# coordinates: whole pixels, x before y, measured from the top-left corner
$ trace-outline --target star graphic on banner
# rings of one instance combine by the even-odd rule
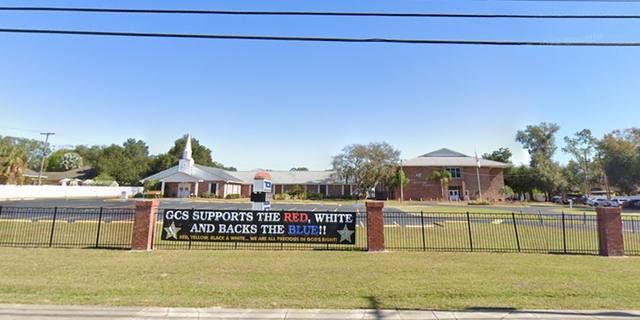
[[[175,222],[171,222],[173,223],[168,227],[164,228],[167,233],[167,236],[165,240],[166,240],[172,237],[178,240],[177,234],[179,230],[181,230],[182,229],[175,226]]]
[[[348,242],[352,242],[351,239],[351,235],[355,232],[353,231],[348,229],[346,225],[342,228],[344,229],[336,231],[339,233],[341,237],[340,242],[344,241],[345,240]]]

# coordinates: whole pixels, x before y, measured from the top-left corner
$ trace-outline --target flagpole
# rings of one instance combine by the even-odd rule
[[[477,167],[477,175],[478,185],[480,201],[482,201],[483,197],[482,199],[482,192],[480,182],[479,167]]]
[[[482,194],[480,178],[479,170],[481,166],[480,163],[479,158],[476,150],[475,155],[475,156],[477,164],[476,170],[477,168],[477,176],[479,195],[480,201],[482,201]]]

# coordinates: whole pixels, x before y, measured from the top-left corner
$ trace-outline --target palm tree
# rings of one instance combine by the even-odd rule
[[[445,186],[447,186],[449,181],[452,177],[450,172],[447,170],[443,169],[438,171],[433,172],[431,176],[427,179],[439,182],[440,182],[441,186],[441,190],[442,198],[445,198]],[[447,194],[447,198],[448,200],[448,196]]]
[[[0,183],[9,184],[18,184],[21,178],[28,154],[26,150],[13,145],[5,146],[0,148]]]
[[[392,187],[396,189],[398,189],[402,187],[406,187],[410,182],[410,179],[406,178],[404,171],[398,169],[395,173],[389,180],[388,184]]]

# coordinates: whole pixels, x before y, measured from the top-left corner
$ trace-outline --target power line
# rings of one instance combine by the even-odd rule
[[[0,11],[39,11],[62,12],[116,13],[133,13],[156,14],[195,14],[218,15],[259,15],[298,16],[333,16],[378,17],[405,17],[428,18],[501,18],[524,19],[640,19],[640,15],[541,15],[519,14],[459,14],[437,13],[373,13],[351,12],[310,12],[288,11],[231,11],[209,10],[170,10],[148,9],[113,9],[91,8],[69,8],[47,7],[0,7]]]
[[[106,36],[139,37],[170,38],[220,39],[233,40],[256,40],[289,41],[326,42],[369,43],[391,43],[414,44],[433,44],[456,45],[482,45],[505,46],[548,46],[595,47],[636,47],[640,46],[640,42],[551,42],[529,41],[501,41],[479,40],[442,40],[420,39],[399,39],[377,38],[338,38],[316,37],[295,37],[273,36],[218,35],[198,34],[178,34],[156,33],[109,32],[93,31],[57,30],[16,29],[0,29],[0,32],[9,33],[48,34],[79,35]]]
[[[57,134],[57,136],[66,138],[71,140],[80,141],[88,143],[91,143],[95,145],[99,145],[101,144],[94,141],[87,140],[63,134]],[[36,130],[24,128],[11,127],[5,126],[0,126],[0,128],[2,128],[12,130],[30,132],[41,132],[40,130]]]

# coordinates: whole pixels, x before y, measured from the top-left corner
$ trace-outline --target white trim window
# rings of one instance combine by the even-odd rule
[[[451,175],[452,178],[461,178],[461,172],[460,168],[446,168],[445,170],[449,171]]]

